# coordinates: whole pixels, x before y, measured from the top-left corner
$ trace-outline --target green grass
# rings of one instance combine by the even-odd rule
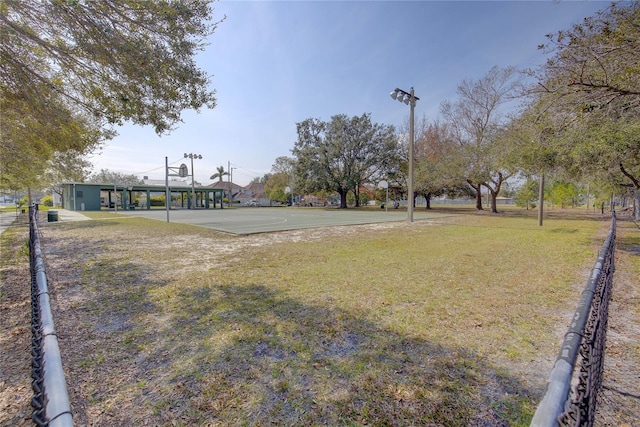
[[[67,338],[81,347],[67,356],[70,365],[76,364],[83,394],[91,397],[92,405],[114,412],[114,423],[148,418],[154,423],[242,425],[400,425],[429,424],[455,426],[481,422],[527,425],[540,396],[548,371],[548,360],[553,358],[606,232],[607,222],[578,219],[549,219],[542,228],[529,216],[464,215],[390,228],[344,228],[345,232],[291,242],[269,243],[269,236],[233,237],[200,228],[103,213],[88,213],[95,221],[63,224],[47,229],[50,263],[71,263],[82,271],[78,280],[58,291],[58,298],[73,295],[68,308],[86,324]]]

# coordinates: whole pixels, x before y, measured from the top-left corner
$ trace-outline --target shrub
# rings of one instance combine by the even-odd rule
[[[53,197],[48,195],[47,195],[40,200],[40,204],[44,206],[52,207],[53,205]]]
[[[150,206],[164,206],[165,204],[165,197],[164,195],[162,196],[151,196],[149,200]]]

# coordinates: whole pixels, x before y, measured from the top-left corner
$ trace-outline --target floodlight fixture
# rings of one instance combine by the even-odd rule
[[[410,102],[414,107],[416,101],[420,99],[413,94],[413,87],[410,93],[398,88],[396,88],[389,94],[394,100],[398,100],[400,102],[404,102],[408,106]]]

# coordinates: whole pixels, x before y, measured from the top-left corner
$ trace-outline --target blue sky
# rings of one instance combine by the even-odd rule
[[[400,126],[409,116],[409,107],[390,98],[389,94],[396,86],[407,91],[413,86],[420,100],[416,106],[416,118],[438,119],[440,104],[445,100],[455,100],[457,86],[464,78],[479,79],[493,66],[528,68],[544,63],[545,57],[536,47],[547,40],[544,35],[562,30],[608,6],[607,1],[544,1],[221,1],[214,4],[216,18],[227,17],[210,38],[210,43],[197,59],[199,66],[212,75],[211,86],[217,93],[218,106],[213,110],[185,111],[179,128],[168,135],[158,137],[151,128],[126,125],[117,129],[120,134],[91,158],[95,170],[108,169],[163,180],[165,155],[174,167],[186,162],[183,153],[201,154],[203,158],[194,162],[196,181],[206,185],[217,166],[233,166],[233,181],[243,186],[270,171],[275,158],[290,155],[296,139],[296,123],[310,117],[326,120],[337,114],[358,115],[370,113],[374,122]]]

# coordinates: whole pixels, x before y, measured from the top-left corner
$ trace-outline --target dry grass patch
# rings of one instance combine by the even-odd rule
[[[31,417],[31,329],[30,284],[28,242],[28,230],[24,227],[11,227],[0,235],[0,332],[0,402],[0,426],[30,425]]]
[[[551,220],[541,229],[529,218],[497,216],[462,216],[422,222],[334,228],[234,237],[201,228],[99,213],[93,221],[47,226],[43,232],[49,270],[56,290],[56,320],[77,423],[95,425],[265,425],[528,425],[562,335],[598,251],[605,223],[581,220]]]

